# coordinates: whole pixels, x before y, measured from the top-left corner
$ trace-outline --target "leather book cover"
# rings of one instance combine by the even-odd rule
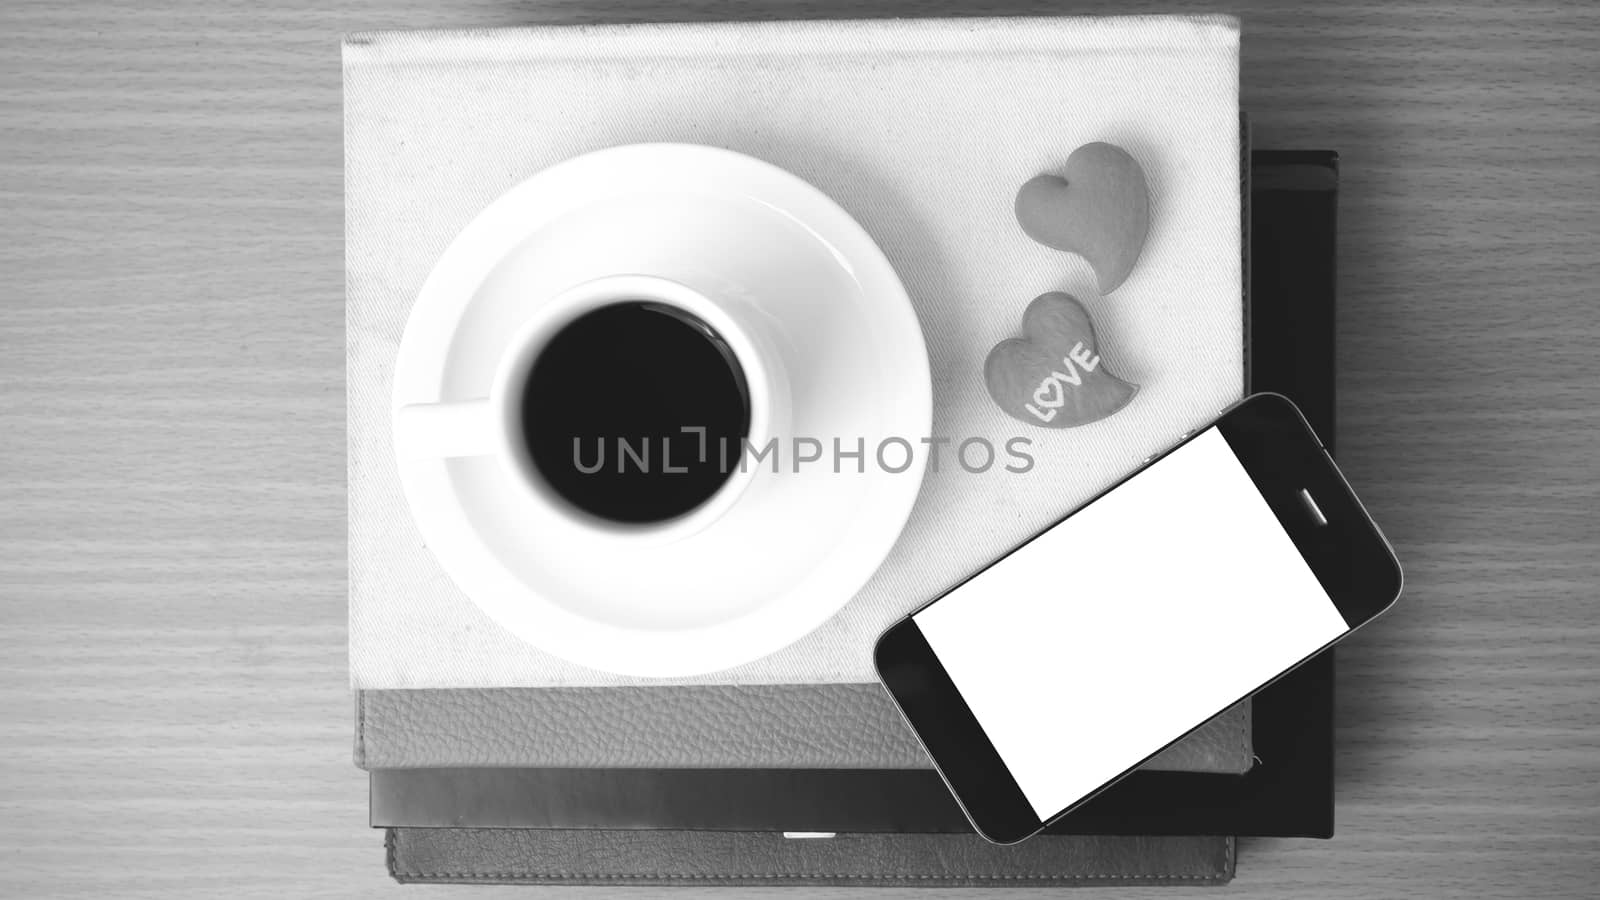
[[[973,834],[844,834],[819,838],[787,837],[780,833],[608,830],[449,829],[399,828],[386,832],[387,865],[392,876],[401,883],[724,886],[1047,887],[1109,885],[1217,885],[1231,881],[1235,866],[1235,840],[1229,837],[1193,836],[1131,837],[1040,835],[1013,846],[996,846]]]
[[[713,685],[644,687],[459,689],[362,691],[357,694],[355,761],[361,768],[478,767],[857,769],[928,769],[932,766],[880,685],[874,684],[826,685]],[[1222,715],[1148,764],[1150,770],[1238,774],[1249,768],[1252,760],[1250,707],[1246,702]]]

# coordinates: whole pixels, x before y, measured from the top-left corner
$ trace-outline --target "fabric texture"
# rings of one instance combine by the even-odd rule
[[[783,651],[737,668],[677,682],[752,684],[871,681],[871,643],[888,623],[965,577],[1078,505],[1243,393],[1236,22],[1227,18],[1140,17],[1097,19],[930,20],[622,26],[358,35],[345,44],[350,665],[355,688],[523,687],[643,683],[570,664],[501,630],[456,587],[423,545],[401,493],[389,440],[388,403],[393,362],[412,301],[434,261],[459,230],[502,191],[551,164],[587,151],[646,140],[715,144],[769,161],[810,181],[843,205],[879,243],[906,285],[926,337],[933,376],[935,437],[984,437],[998,448],[1015,435],[1031,438],[1032,471],[968,474],[948,454],[929,472],[903,536],[872,580],[831,621]],[[1103,422],[1064,431],[1038,430],[1003,416],[984,390],[981,366],[990,346],[1016,333],[1026,303],[1049,289],[1072,292],[1092,314],[1106,364],[1141,389],[1131,405]],[[1103,298],[1085,261],[1029,241],[1013,219],[1016,188],[1034,174],[1058,170],[1075,147],[1095,139],[1117,143],[1138,158],[1150,185],[1152,222],[1142,257],[1122,287]]]

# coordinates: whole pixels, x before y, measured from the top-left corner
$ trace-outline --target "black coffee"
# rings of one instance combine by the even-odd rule
[[[646,301],[625,301],[595,309],[574,320],[548,341],[530,370],[523,395],[521,430],[533,463],[545,481],[574,507],[606,519],[629,523],[655,523],[687,513],[711,497],[737,468],[750,423],[750,400],[743,372],[723,338],[701,319],[674,307]]]

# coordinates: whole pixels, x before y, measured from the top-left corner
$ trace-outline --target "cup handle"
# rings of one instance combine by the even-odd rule
[[[458,402],[408,405],[395,410],[395,438],[397,456],[408,461],[483,456],[495,453],[495,436],[491,402],[486,398]]]

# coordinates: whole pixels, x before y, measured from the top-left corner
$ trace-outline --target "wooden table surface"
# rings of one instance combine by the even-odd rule
[[[0,863],[0,897],[342,897],[397,892],[383,871],[380,833],[365,828],[365,777],[350,764],[351,700],[346,689],[340,35],[345,30],[594,21],[1102,11],[1110,7],[1020,3],[654,0],[218,2],[167,8],[135,0],[8,0],[0,9]],[[1600,890],[1600,348],[1600,6],[1583,5],[1244,3],[1244,96],[1261,147],[1338,149],[1343,155],[1339,406],[1341,458],[1407,564],[1408,593],[1387,620],[1353,640],[1340,657],[1337,839],[1245,841],[1232,894],[1256,897],[1594,897]]]

